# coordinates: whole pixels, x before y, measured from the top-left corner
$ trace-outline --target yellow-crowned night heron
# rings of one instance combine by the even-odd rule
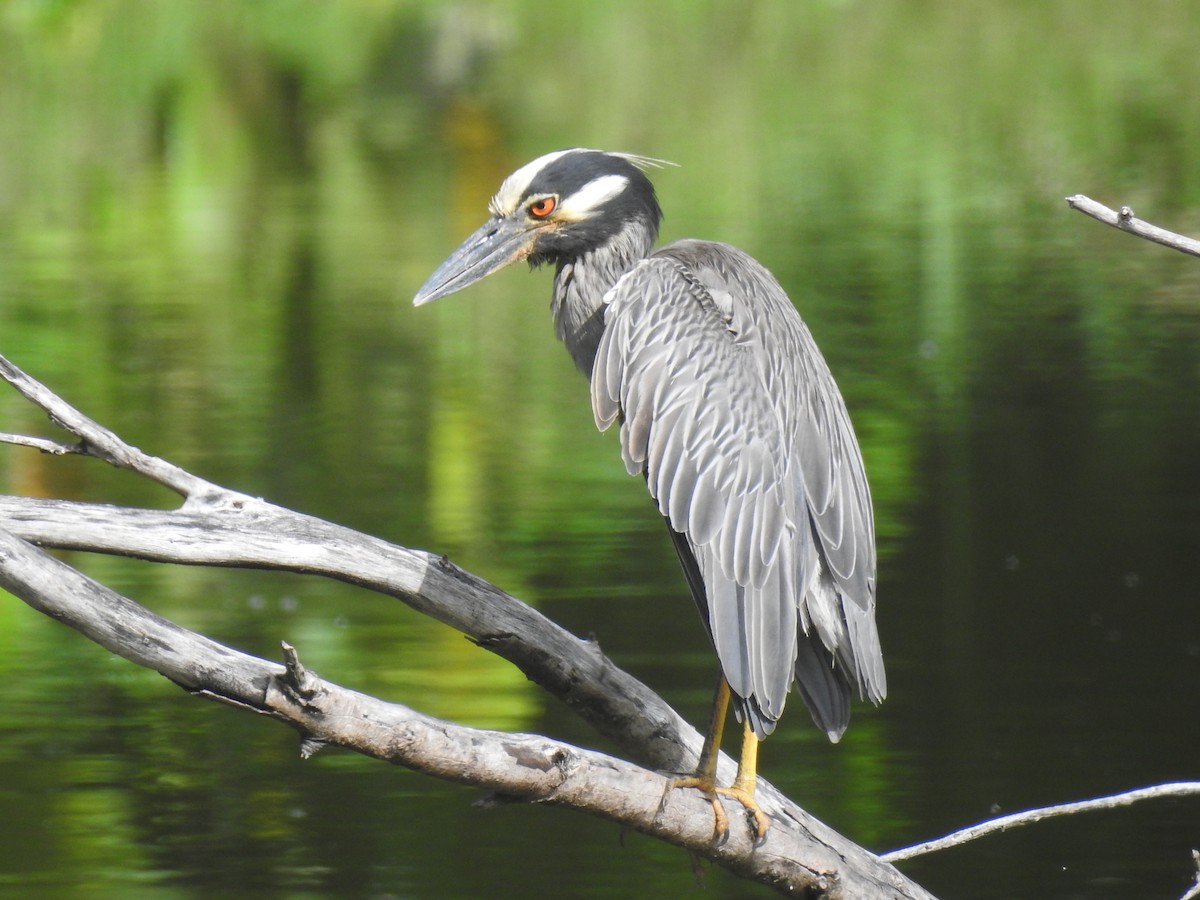
[[[629,473],[642,475],[664,518],[723,671],[705,749],[696,777],[679,783],[702,788],[713,801],[719,831],[726,823],[715,792],[736,797],[753,814],[760,839],[768,824],[753,799],[759,740],[772,733],[794,680],[817,725],[835,742],[848,724],[851,691],[878,703],[885,697],[886,681],[874,616],[876,556],[871,502],[860,451],[842,397],[807,327],[774,277],[750,256],[727,244],[684,239],[652,252],[663,213],[644,169],[658,161],[628,154],[572,149],[544,155],[509,175],[489,204],[490,218],[431,275],[413,302],[419,305],[455,292],[520,259],[557,266],[551,307],[558,336],[589,380],[595,421],[602,431],[619,420],[622,455]],[[736,714],[746,725],[738,774],[732,788],[715,788],[716,760],[731,693]]]

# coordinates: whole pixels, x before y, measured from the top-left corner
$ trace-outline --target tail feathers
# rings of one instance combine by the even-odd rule
[[[734,695],[735,699],[734,711],[739,722],[748,720],[751,727],[759,739],[764,739],[774,731],[778,721],[778,717],[772,717],[763,712],[755,697],[743,698]]]
[[[849,722],[850,712],[851,686],[842,667],[835,666],[832,656],[815,634],[799,634],[795,667],[796,685],[815,724],[826,733],[833,743],[839,741]]]
[[[795,671],[796,686],[816,725],[835,743],[839,741],[849,722],[852,688],[842,666],[835,666],[832,656],[817,636],[799,634]],[[760,739],[769,736],[775,729],[778,719],[765,713],[754,696],[744,698],[735,696],[735,713],[739,721],[747,721]]]

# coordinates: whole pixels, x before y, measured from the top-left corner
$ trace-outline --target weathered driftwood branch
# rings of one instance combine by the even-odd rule
[[[305,755],[329,742],[449,780],[490,788],[506,798],[566,805],[610,819],[693,851],[747,878],[807,896],[929,897],[887,864],[949,847],[1050,816],[1121,806],[1151,797],[1200,793],[1200,783],[1179,783],[1001,817],[926,843],[875,857],[813,819],[764,781],[758,795],[773,825],[766,845],[754,847],[747,830],[735,828],[723,844],[713,845],[709,804],[688,790],[663,793],[666,773],[689,771],[696,763],[702,737],[653,692],[611,663],[593,642],[581,641],[521,602],[433,553],[411,550],[220,487],[128,446],[0,356],[0,374],[80,440],[76,443],[0,433],[0,441],[51,452],[91,455],[170,487],[185,498],[181,509],[162,511],[0,495],[0,586],[122,656],[160,672],[189,691],[283,720],[301,731]],[[629,755],[636,765],[535,735],[511,735],[465,728],[325,682],[303,668],[295,651],[284,644],[285,667],[238,652],[164,620],[25,542],[47,547],[102,552],[162,562],[269,569],[331,577],[401,599],[517,665],[528,677],[559,698]],[[735,763],[722,756],[720,777],[731,780]]]
[[[755,847],[748,828],[734,826],[725,842],[713,844],[711,807],[693,791],[663,791],[666,779],[655,771],[538,736],[501,734],[458,726],[324,682],[304,670],[289,647],[287,668],[235,651],[156,616],[28,544],[126,555],[164,562],[266,568],[329,576],[394,596],[452,626],[518,665],[529,677],[562,699],[642,766],[672,773],[694,767],[702,738],[653,692],[612,664],[593,643],[581,641],[503,592],[435,555],[407,549],[219,487],[127,445],[0,356],[0,374],[80,441],[75,445],[25,438],[16,443],[95,456],[168,486],[186,498],[180,510],[159,511],[12,497],[0,498],[0,513],[10,533],[0,534],[0,586],[122,656],[159,671],[188,690],[287,721],[302,732],[306,751],[324,743],[335,743],[444,778],[489,787],[506,796],[571,806],[655,835],[786,893],[817,897],[929,897],[896,870],[805,813],[763,781],[758,796],[773,825],[766,843]],[[732,778],[734,763],[723,757],[721,777]]]
[[[1081,194],[1077,194],[1065,198],[1070,207],[1104,223],[1142,238],[1194,256],[1200,256],[1200,241],[1166,230],[1135,217],[1132,208],[1123,205],[1119,211],[1115,211]]]
[[[925,896],[906,889],[899,875],[881,880],[859,869],[860,851],[848,862],[831,846],[818,847],[799,821],[794,828],[776,820],[769,841],[755,848],[748,828],[733,828],[723,844],[712,844],[712,808],[697,792],[668,790],[668,777],[613,757],[535,735],[503,733],[463,727],[326,682],[302,667],[294,650],[285,645],[286,667],[241,653],[167,621],[0,528],[0,584],[37,609],[77,629],[96,642],[134,662],[156,670],[189,691],[288,722],[302,733],[307,754],[323,744],[334,744],[454,782],[491,788],[509,799],[550,803],[590,812],[706,856],[737,873],[796,894],[837,897]],[[873,862],[876,875],[890,868]]]

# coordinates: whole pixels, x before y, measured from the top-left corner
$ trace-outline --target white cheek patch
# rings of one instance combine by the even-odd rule
[[[592,180],[576,192],[561,200],[558,212],[558,218],[573,221],[577,221],[587,218],[599,208],[625,190],[630,180],[625,175],[609,174]]]

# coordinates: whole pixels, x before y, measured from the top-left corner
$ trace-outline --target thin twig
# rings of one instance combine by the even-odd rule
[[[1132,208],[1123,205],[1119,211],[1115,211],[1081,194],[1077,194],[1065,198],[1070,207],[1104,223],[1142,238],[1194,256],[1200,256],[1200,241],[1164,229],[1135,217]]]
[[[51,455],[57,455],[80,454],[84,452],[79,444],[71,444],[44,438],[0,432],[0,443],[29,447]]]
[[[957,831],[938,839],[881,854],[881,858],[890,862],[894,862],[953,847],[992,833],[1030,824],[1053,817],[1097,810],[1124,807],[1143,800],[1165,797],[1200,796],[1200,782],[1177,782],[1133,790],[1110,796],[1062,804],[1015,813],[990,820]]]
[[[1196,876],[1193,884],[1186,893],[1181,896],[1180,900],[1195,900],[1200,897],[1200,851],[1193,850],[1192,855],[1196,870]]]
[[[137,473],[176,492],[190,502],[212,503],[227,502],[240,496],[192,474],[160,458],[152,456],[126,443],[111,431],[89,418],[3,356],[0,356],[0,376],[9,382],[19,393],[44,410],[55,424],[80,438],[80,443],[69,451],[97,457],[116,467]],[[35,443],[43,439],[23,437],[16,441],[7,441],[54,453],[69,452],[55,448],[55,442],[47,441],[42,446]]]

